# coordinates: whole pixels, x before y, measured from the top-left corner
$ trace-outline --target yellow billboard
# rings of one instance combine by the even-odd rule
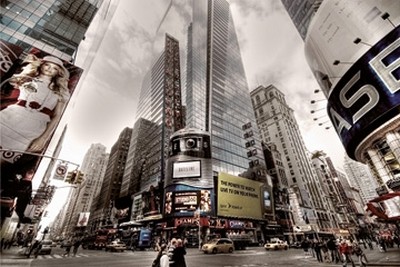
[[[263,219],[261,200],[261,188],[263,184],[259,182],[236,176],[225,173],[219,173],[217,184],[217,201],[218,205],[217,212],[217,216],[237,217],[244,218]]]

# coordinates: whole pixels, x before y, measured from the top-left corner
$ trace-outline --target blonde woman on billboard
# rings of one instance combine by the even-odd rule
[[[0,112],[1,133],[0,142],[1,148],[19,151],[40,152],[44,149],[55,128],[61,117],[64,108],[70,96],[68,86],[69,72],[64,66],[61,60],[52,56],[46,56],[41,59],[30,53],[24,61],[29,64],[24,67],[21,73],[13,75],[8,81],[11,85],[20,90],[17,102],[8,106]],[[13,163],[21,154],[10,152],[9,154],[3,153],[1,161]]]

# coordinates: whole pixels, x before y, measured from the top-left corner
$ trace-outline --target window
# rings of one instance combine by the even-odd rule
[[[261,100],[259,95],[256,95],[256,102],[257,104],[261,104]]]

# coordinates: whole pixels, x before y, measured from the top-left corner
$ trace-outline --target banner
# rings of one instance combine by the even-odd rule
[[[30,183],[41,160],[41,155],[45,153],[55,131],[72,95],[82,73],[82,69],[36,48],[26,51],[23,58],[14,59],[23,49],[9,43],[2,41],[1,46],[2,73],[1,96],[0,126],[1,130],[0,140],[1,180],[2,195],[13,198],[18,197],[17,205],[23,211],[27,204],[20,205],[23,198],[22,194],[31,194],[25,187],[26,183]],[[22,181],[24,181],[24,190],[18,190]]]
[[[77,227],[83,227],[87,226],[90,214],[90,212],[81,212],[79,216],[78,223],[77,222]]]

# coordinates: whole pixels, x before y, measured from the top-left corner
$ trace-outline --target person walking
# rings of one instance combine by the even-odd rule
[[[186,267],[185,257],[186,253],[185,246],[184,248],[182,239],[178,239],[176,243],[176,247],[173,252],[172,258],[173,264],[172,266],[175,267]]]
[[[170,266],[170,262],[168,252],[168,248],[166,244],[161,244],[163,245],[159,246],[159,253],[158,251],[157,256],[154,260],[152,264],[152,267],[168,267]]]
[[[65,247],[66,249],[64,254],[63,255],[64,257],[67,256],[69,257],[71,248],[72,246],[71,242],[68,240],[65,245]]]
[[[318,262],[323,262],[323,259],[321,251],[322,244],[319,240],[315,240],[314,243],[314,249]]]
[[[39,240],[35,240],[33,244],[31,246],[27,255],[27,258],[30,258],[30,254],[31,255],[33,251],[35,251],[34,255],[36,256],[34,257],[37,257],[36,252],[38,249],[40,242]]]
[[[174,251],[175,249],[177,244],[177,240],[176,238],[172,238],[169,244],[168,248],[168,252],[170,264],[171,267],[175,266],[174,265],[173,257]]]
[[[73,245],[74,249],[73,247],[73,256],[76,256],[78,249],[81,244],[81,239],[80,241],[79,239],[75,241]]]
[[[306,257],[310,256],[309,250],[310,246],[310,244],[308,240],[304,239],[303,239],[301,243],[301,248],[302,248],[304,252],[304,256]]]
[[[330,252],[331,260],[332,263],[336,263],[336,265],[339,261],[337,246],[336,241],[334,237],[332,237],[328,240],[327,245],[327,247]]]
[[[347,264],[350,263],[352,264],[352,267],[355,267],[355,265],[351,257],[351,249],[349,245],[348,244],[344,238],[340,243],[339,248],[339,253],[342,259],[343,267],[347,267]]]
[[[357,257],[359,261],[360,266],[363,267],[367,266],[368,261],[365,254],[361,248],[359,244],[355,243],[353,243],[353,252]]]

